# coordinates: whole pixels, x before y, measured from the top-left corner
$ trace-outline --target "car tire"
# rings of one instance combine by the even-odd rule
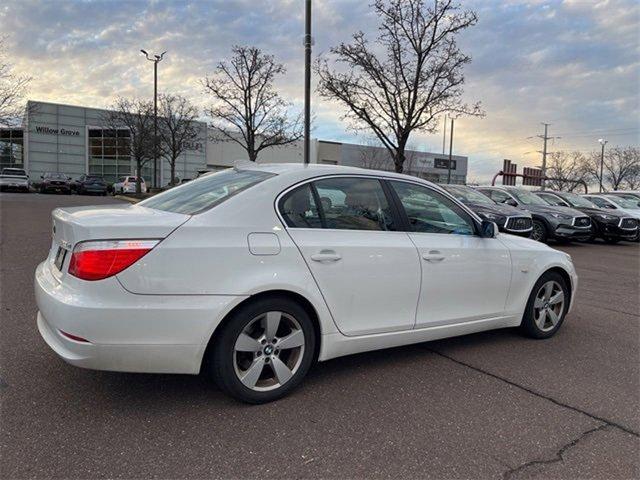
[[[547,228],[543,221],[537,220],[533,220],[533,229],[530,238],[539,242],[546,243],[548,237],[548,233]]]
[[[223,392],[241,401],[252,404],[260,404],[270,402],[280,398],[292,391],[300,384],[314,361],[317,342],[314,325],[307,311],[299,304],[286,297],[275,296],[262,298],[243,305],[226,318],[220,331],[216,333],[209,348],[205,364],[209,374]]]
[[[520,329],[523,334],[531,338],[544,339],[552,337],[562,325],[567,311],[570,299],[569,289],[563,277],[558,272],[547,272],[540,277],[534,286],[527,302]]]

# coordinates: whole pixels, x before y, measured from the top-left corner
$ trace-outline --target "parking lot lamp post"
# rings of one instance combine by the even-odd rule
[[[609,142],[606,140],[601,138],[597,141],[601,144],[601,154],[600,165],[599,186],[599,193],[603,193],[603,171],[604,157],[605,145]]]
[[[451,184],[452,159],[453,136],[454,132],[454,125],[455,117],[451,116],[453,117],[450,117],[451,122],[450,141],[449,150],[448,167],[447,184]]]
[[[154,158],[153,165],[153,179],[152,186],[157,188],[157,167],[158,159],[157,136],[157,70],[158,64],[163,58],[166,51],[161,53],[160,55],[156,55],[150,56],[145,50],[141,49],[141,52],[145,55],[146,59],[154,63],[154,137],[153,141],[154,145],[154,150],[153,154]],[[139,171],[137,175],[141,175]]]
[[[310,164],[310,111],[311,69],[311,54],[313,42],[311,34],[311,12],[312,4],[311,0],[305,0],[305,34],[304,39],[305,61],[304,88],[304,138],[303,142],[304,154],[304,164]]]

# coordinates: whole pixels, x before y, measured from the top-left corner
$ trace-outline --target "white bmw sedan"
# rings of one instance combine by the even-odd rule
[[[284,395],[300,384],[314,361],[504,327],[518,327],[531,338],[549,338],[557,332],[571,306],[578,281],[570,256],[529,239],[498,233],[495,224],[484,221],[437,185],[405,175],[335,166],[277,164],[236,168],[203,177],[133,205],[62,208],[53,211],[53,240],[48,258],[38,266],[35,276],[38,330],[51,348],[68,363],[81,367],[114,371],[207,374],[227,393],[248,403],[268,402]]]

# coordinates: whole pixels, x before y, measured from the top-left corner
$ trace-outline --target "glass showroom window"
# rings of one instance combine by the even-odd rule
[[[89,143],[89,169],[88,173],[103,176],[106,182],[113,183],[120,177],[134,174],[135,166],[131,163],[130,148],[130,133],[128,129],[112,129],[90,128],[88,133]],[[143,166],[141,175],[145,180],[150,178],[151,170],[150,166]]]
[[[13,167],[22,168],[24,164],[23,155],[23,129],[10,129],[0,129],[0,169]]]

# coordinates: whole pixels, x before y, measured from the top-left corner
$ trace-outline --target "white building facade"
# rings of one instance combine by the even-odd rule
[[[38,181],[44,173],[53,172],[64,173],[74,178],[83,174],[95,174],[103,176],[107,182],[113,183],[120,177],[135,173],[136,165],[130,154],[130,134],[127,128],[112,128],[107,125],[107,110],[45,102],[28,101],[22,128],[4,129],[0,130],[0,154],[4,151],[13,155],[0,155],[1,166],[25,167],[32,181]],[[198,122],[200,133],[198,138],[189,144],[176,163],[176,175],[180,178],[194,178],[198,172],[206,168],[207,129],[205,122]],[[160,158],[157,167],[159,184],[164,185],[170,182],[170,165],[166,158]],[[148,183],[152,179],[153,161],[144,164],[140,174]]]

